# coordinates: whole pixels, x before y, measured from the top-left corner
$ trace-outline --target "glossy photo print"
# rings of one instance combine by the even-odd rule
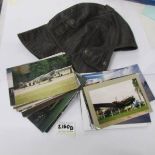
[[[56,121],[61,115],[62,113],[67,107],[77,94],[77,92],[78,91],[74,90],[70,92],[65,94],[66,95],[62,96],[61,100],[54,102],[54,104],[47,106],[47,107],[36,112],[31,114],[28,118],[40,131],[44,132],[48,132],[52,126],[53,126]]]
[[[149,101],[142,85],[139,79],[139,75],[137,74],[127,76],[123,77],[91,85],[84,87],[84,92],[93,121],[94,125],[98,128],[102,128],[105,127],[125,121],[132,118],[140,116],[149,112],[150,110]]]
[[[61,55],[42,60],[36,62],[23,65],[7,69],[7,74],[8,78],[9,88],[11,104],[12,105],[19,111],[24,111],[22,110],[28,109],[40,104],[48,102],[66,93],[76,89],[79,87],[79,82],[73,69],[71,65],[71,63],[69,59],[65,54]]]
[[[85,73],[81,74],[81,78],[82,78],[85,84],[85,85],[89,85],[102,82],[108,80],[115,79],[113,78],[118,78],[124,76],[138,73],[139,75],[140,80],[142,84],[148,98],[151,103],[154,101],[154,96],[141,71],[138,65],[136,63],[135,65],[129,66],[122,68],[112,70],[101,72],[89,73]],[[120,128],[145,126],[149,123],[151,122],[150,114],[148,113],[141,116],[136,117],[122,122],[109,127],[107,128]],[[83,122],[84,129],[88,131],[90,130],[94,130],[95,129],[92,121],[88,106],[87,101],[83,92],[81,91],[80,95],[81,101],[81,107]]]
[[[101,82],[108,80],[117,78],[128,75],[139,73],[139,78],[143,86],[143,88],[144,88],[148,98],[150,102],[154,100],[155,99],[154,95],[151,90],[140,69],[138,65],[136,64],[134,65],[122,68],[110,70],[111,71],[97,72],[91,73],[87,73],[81,74],[81,77],[85,79],[85,85],[88,85]]]

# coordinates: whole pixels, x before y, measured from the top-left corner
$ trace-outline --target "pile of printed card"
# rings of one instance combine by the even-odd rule
[[[9,89],[10,98],[11,106],[19,112],[21,112],[23,116],[28,118],[33,124],[43,132],[48,132],[55,122],[77,93],[80,86],[79,81],[71,65],[70,59],[63,53],[43,60],[35,62],[14,67],[7,69],[7,73]]]
[[[86,73],[80,74],[75,72],[71,64],[70,58],[63,53],[41,60],[35,62],[14,67],[7,69],[7,73],[11,106],[17,111],[22,113],[23,117],[27,117],[41,132],[48,132],[65,109],[77,94],[80,93],[81,108],[84,126],[84,130],[93,130],[111,126],[110,128],[127,126],[128,125],[138,125],[151,122],[150,115],[151,109],[150,102],[154,100],[154,97],[137,64],[135,65],[119,69],[109,71],[90,73]]]
[[[99,72],[86,74],[82,74],[82,76],[85,80],[85,86],[80,92],[81,103],[83,120],[84,130],[91,130],[100,129],[104,127],[112,128],[116,128],[134,126],[140,126],[151,122],[150,115],[149,113],[152,111],[150,104],[154,99],[154,96],[151,91],[141,71],[140,70],[138,65],[133,65],[128,67],[117,69],[109,71]]]

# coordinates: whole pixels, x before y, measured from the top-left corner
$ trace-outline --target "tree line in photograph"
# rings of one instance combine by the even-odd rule
[[[94,104],[94,107],[96,112],[98,116],[98,117],[102,119],[103,116],[104,118],[107,116],[113,116],[115,114],[119,114],[122,110],[122,112],[125,111],[131,110],[136,108],[139,107],[146,105],[147,102],[145,98],[139,85],[137,80],[136,79],[132,79],[132,83],[138,96],[139,100],[135,100],[137,99],[133,96],[128,97],[120,101],[114,101],[111,103],[102,103]],[[103,109],[105,110],[102,110]]]
[[[13,68],[12,70],[13,76],[14,88],[18,88],[20,82],[27,82],[32,80],[38,77],[51,71],[52,71],[66,67],[71,65],[71,63],[69,57],[65,55],[61,55],[61,56],[54,57],[49,59],[47,59],[37,62],[28,64]]]

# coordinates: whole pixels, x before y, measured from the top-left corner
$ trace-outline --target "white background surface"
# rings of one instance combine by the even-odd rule
[[[85,1],[79,0],[4,0],[1,17],[0,33],[1,37],[0,52],[0,155],[50,155],[73,155],[71,154],[78,155],[104,155],[102,154],[111,155],[155,155],[155,112],[151,113],[152,123],[146,127],[140,128],[115,129],[86,132],[83,131],[80,107],[80,102],[77,97],[65,111],[54,126],[49,133],[42,133],[31,123],[10,107],[6,77],[6,68],[17,65],[30,62],[37,60],[21,43],[17,37],[17,33],[19,33],[39,26],[46,23],[57,13],[76,3]],[[138,63],[146,78],[146,79],[155,95],[155,49],[152,48],[149,43],[143,28],[139,13],[143,10],[143,5],[133,3],[120,0],[91,0],[88,2],[97,2],[103,4],[108,4],[115,8],[127,21],[130,25],[134,33],[138,46],[138,50],[127,52],[118,52],[113,55],[109,68],[116,68]],[[62,135],[58,133],[57,125],[59,121],[72,122],[76,124],[76,136]],[[153,110],[155,110],[155,105],[152,105]]]

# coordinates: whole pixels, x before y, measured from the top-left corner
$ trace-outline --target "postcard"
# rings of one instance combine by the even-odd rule
[[[28,119],[41,131],[44,132],[48,132],[52,126],[53,126],[56,121],[60,116],[62,113],[73,99],[77,94],[78,91],[74,90],[70,92],[63,96],[63,98],[55,104],[48,106],[47,107],[36,112],[29,116],[28,115]]]
[[[23,111],[22,112],[23,117],[27,117],[38,111],[39,111],[45,108],[51,106],[49,107],[53,107],[65,96],[63,95],[59,97],[56,97],[58,98],[51,100],[52,99],[48,99],[40,104],[36,106],[32,107],[29,109],[27,109]]]
[[[111,80],[91,85],[85,86],[84,88],[84,92],[88,105],[90,111],[91,117],[95,126],[95,127],[100,128],[106,127],[115,124],[143,115],[149,112],[150,110],[149,100],[141,83],[139,76],[139,74],[135,74],[127,76],[126,76]]]
[[[108,80],[113,79],[124,76],[133,74],[138,73],[139,73],[139,77],[143,86],[143,88],[144,88],[148,98],[150,102],[155,100],[154,94],[152,92],[150,88],[141,71],[138,65],[136,64],[134,65],[132,65],[127,67],[116,69],[111,70],[107,71],[99,72],[90,73],[86,73],[80,74],[83,79],[84,82],[85,80],[85,85],[89,85],[90,84],[102,82]]]
[[[154,101],[154,96],[145,79],[138,65],[134,65],[118,69],[116,69],[108,71],[101,72],[87,73],[80,74],[81,77],[79,78],[84,78],[81,80],[85,81],[85,85],[88,85],[101,82],[119,77],[136,73],[139,73],[139,76],[142,84],[144,88],[148,98],[150,102]],[[125,121],[122,122],[109,127],[107,128],[109,129],[116,128],[133,127],[146,126],[147,124],[151,122],[150,114],[148,113],[141,116]],[[87,100],[86,102],[85,97],[82,91],[81,90],[80,95],[81,109],[83,121],[83,124],[84,130],[93,130],[94,128],[90,113],[87,105]]]
[[[144,115],[133,118],[126,121],[120,122],[122,123],[115,124],[104,129],[116,129],[121,128],[138,127],[147,126],[147,125],[152,122],[151,121],[150,114],[149,113],[145,114]],[[88,107],[87,102],[83,93],[83,91],[80,91],[80,100],[82,119],[83,124],[83,128],[85,131],[96,130],[95,125],[94,127],[93,121],[91,117],[91,115]]]
[[[35,62],[14,67],[10,68],[7,69],[7,73],[9,88],[10,98],[11,104],[16,110],[21,112],[33,108],[38,105],[43,104],[57,98],[66,93],[76,89],[80,86],[80,84],[73,69],[71,65],[70,59],[64,54],[52,57]]]
[[[10,101],[11,106],[19,112],[21,112],[23,116],[28,118],[40,131],[44,132],[48,132],[58,118],[65,109],[69,104],[76,94],[80,86],[80,83],[75,72],[74,71],[71,65],[71,62],[68,56],[63,53],[57,55],[46,58],[35,62],[22,65],[13,67],[7,69],[7,76],[9,89]]]

